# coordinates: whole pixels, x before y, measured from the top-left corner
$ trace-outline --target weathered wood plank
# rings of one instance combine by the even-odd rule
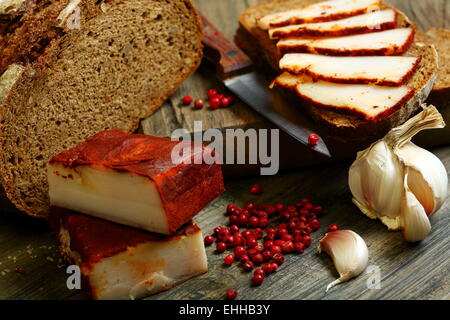
[[[313,235],[315,239],[311,248],[302,255],[290,255],[277,273],[267,278],[261,288],[250,287],[250,275],[242,272],[237,266],[223,267],[222,260],[225,254],[215,254],[212,247],[207,248],[210,269],[208,273],[185,283],[171,290],[151,297],[150,299],[222,299],[227,288],[239,289],[239,299],[450,299],[450,256],[448,231],[450,202],[446,202],[442,210],[432,217],[433,231],[427,239],[418,245],[406,244],[399,233],[389,232],[378,222],[366,218],[353,206],[347,184],[347,173],[349,162],[282,173],[273,177],[263,177],[226,181],[227,192],[199,214],[195,219],[207,234],[215,227],[226,222],[223,212],[227,203],[242,204],[250,200],[262,203],[294,203],[299,197],[309,196],[326,207],[321,229]],[[53,238],[45,223],[19,214],[0,214],[0,288],[0,299],[84,299],[83,292],[67,290],[65,268],[58,266],[59,254],[56,249]],[[325,286],[337,276],[329,257],[315,253],[317,241],[329,223],[337,223],[343,228],[350,228],[363,236],[369,246],[370,264],[380,266],[382,281],[380,290],[369,290],[366,285],[369,275],[365,274],[325,294]],[[153,119],[142,124],[150,131],[161,136],[169,136],[173,129],[181,127],[191,128],[194,120],[203,120],[212,127],[241,125],[256,118],[244,107],[236,106],[229,110],[192,112],[178,105],[180,98],[186,94],[204,98],[207,89],[219,87],[210,68],[203,66],[155,115]],[[450,0],[390,0],[424,28],[431,26],[450,27]],[[263,1],[259,0],[230,0],[222,1],[196,0],[198,8],[231,39],[237,26],[237,16],[247,7]],[[450,172],[450,146],[434,150]],[[257,199],[248,193],[248,188],[254,183],[260,183],[266,191]],[[25,274],[14,272],[16,266],[27,270]]]

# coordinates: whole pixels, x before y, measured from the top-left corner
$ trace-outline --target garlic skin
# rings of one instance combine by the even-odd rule
[[[438,211],[446,199],[448,183],[448,176],[445,168],[440,160],[432,153],[419,147],[410,141],[412,137],[420,131],[425,129],[442,128],[445,124],[442,117],[435,107],[422,105],[424,110],[401,126],[393,129],[382,139],[374,143],[367,149],[358,153],[357,158],[350,168],[349,173],[349,184],[353,197],[353,201],[364,214],[373,219],[379,219],[391,230],[404,230],[405,240],[413,242],[423,240],[429,233],[431,228],[428,217]]]
[[[368,249],[363,239],[356,233],[350,230],[339,230],[327,233],[320,241],[318,248],[319,254],[323,251],[327,253],[332,259],[335,266],[340,276],[339,278],[329,284],[326,289],[326,292],[334,286],[357,276],[363,272],[366,268],[368,263]]]
[[[406,241],[413,242],[419,241],[423,239],[430,233],[431,229],[431,225],[425,209],[411,191],[408,186],[408,172],[405,176],[405,194],[403,200],[404,204],[401,211],[401,223],[404,227],[403,231],[403,236]]]

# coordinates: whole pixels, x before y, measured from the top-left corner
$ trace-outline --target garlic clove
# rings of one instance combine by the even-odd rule
[[[422,173],[416,170],[409,167],[408,172],[407,182],[410,187],[409,193],[411,191],[424,209],[427,215],[431,214],[434,210],[435,206],[435,198],[434,193],[431,187],[424,178]]]
[[[415,242],[423,240],[431,231],[431,225],[428,217],[425,211],[425,209],[415,196],[411,191],[408,185],[408,177],[411,171],[409,169],[405,177],[405,194],[401,212],[401,223],[403,230],[403,236],[406,241],[411,242]]]
[[[320,240],[318,248],[320,254],[323,250],[331,257],[340,277],[327,286],[326,291],[338,284],[346,281],[361,274],[366,268],[368,261],[368,249],[363,239],[356,233],[350,230],[340,230],[328,233]]]
[[[448,178],[446,170],[440,159],[430,152],[417,146],[410,141],[395,151],[400,160],[408,169],[408,185],[410,190],[425,209],[426,215],[431,215],[440,209],[446,198],[447,194]]]
[[[365,214],[371,219],[379,218],[388,226],[390,230],[397,230],[400,226],[397,217],[400,209],[403,192],[403,176],[402,167],[397,157],[383,140],[374,144],[363,153],[359,153],[357,158],[350,168],[349,173],[349,184],[353,197],[353,201],[360,209]]]

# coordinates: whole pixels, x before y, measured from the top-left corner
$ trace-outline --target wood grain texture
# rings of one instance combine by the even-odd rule
[[[450,201],[431,218],[433,229],[429,237],[421,243],[413,245],[404,242],[400,233],[387,231],[381,223],[369,219],[359,212],[352,202],[347,183],[347,173],[349,162],[286,172],[276,176],[231,180],[226,182],[227,192],[202,211],[195,219],[207,235],[215,226],[225,224],[224,207],[229,203],[241,205],[250,200],[265,204],[281,202],[294,203],[300,197],[309,196],[326,207],[326,212],[321,220],[322,226],[319,231],[313,234],[314,244],[303,255],[289,255],[278,272],[268,277],[261,287],[255,288],[250,286],[250,274],[243,272],[237,266],[225,267],[222,262],[225,254],[215,254],[212,246],[207,248],[209,272],[168,291],[153,296],[148,299],[222,299],[227,288],[239,289],[239,299],[450,299],[450,278],[449,221]],[[51,233],[45,223],[20,214],[0,212],[0,299],[84,299],[84,294],[79,290],[71,291],[66,288],[66,274]],[[203,65],[154,116],[142,123],[142,130],[166,137],[176,128],[182,127],[192,130],[193,120],[201,120],[210,127],[231,127],[261,120],[241,104],[226,110],[205,110],[195,112],[179,105],[180,98],[186,94],[205,98],[207,89],[220,87],[210,67]],[[342,228],[352,229],[361,235],[369,246],[370,264],[380,267],[382,279],[380,290],[367,289],[368,273],[357,278],[334,288],[326,295],[325,287],[338,276],[327,254],[318,254],[315,249],[319,238],[325,233],[326,225],[337,222]],[[228,38],[232,37],[237,27],[237,17],[246,7],[257,4],[260,0],[195,0],[197,6]],[[432,26],[449,28],[450,4],[448,0],[391,0],[394,4],[407,13],[416,23],[425,28]],[[450,146],[432,150],[443,162],[450,173]],[[260,183],[265,191],[259,198],[248,194],[248,188],[255,183]],[[16,267],[23,268],[27,273],[14,272]],[[6,211],[6,207],[0,201],[1,211]]]

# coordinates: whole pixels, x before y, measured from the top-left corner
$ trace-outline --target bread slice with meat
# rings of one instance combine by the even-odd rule
[[[308,111],[324,131],[324,133],[342,140],[373,140],[384,135],[390,129],[404,122],[415,112],[419,109],[420,105],[428,96],[436,79],[438,58],[436,50],[432,44],[421,42],[416,40],[403,55],[421,57],[420,65],[407,84],[415,89],[414,96],[398,110],[381,121],[373,122],[362,120],[354,116],[342,114],[327,110],[319,109],[298,99],[299,103]],[[260,29],[257,25],[258,19],[266,15],[320,2],[322,0],[270,0],[248,9],[240,17],[240,26],[236,34],[235,40],[238,46],[244,51],[256,62],[261,63],[275,75],[280,73],[278,63],[281,57],[276,46],[276,42],[270,39],[267,30]],[[398,27],[408,27],[413,25],[403,13],[399,12]],[[384,4],[381,8],[393,8]]]
[[[46,217],[49,209],[46,165],[52,156],[74,146],[100,131],[115,128],[130,132],[136,130],[140,119],[148,116],[162,104],[200,64],[202,53],[202,24],[190,0],[119,0],[107,1],[85,0],[23,0],[10,16],[7,11],[0,14],[0,99],[0,179],[7,196],[21,211],[36,217]]]

